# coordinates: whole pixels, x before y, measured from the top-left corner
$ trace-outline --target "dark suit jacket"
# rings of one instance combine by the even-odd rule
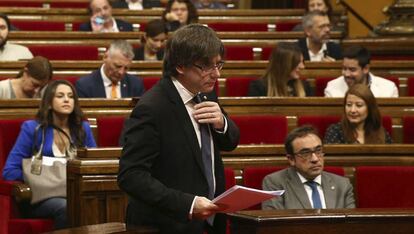
[[[129,198],[126,220],[127,226],[146,225],[158,227],[162,233],[177,233],[202,234],[204,222],[200,220],[189,220],[189,212],[195,195],[208,197],[208,184],[203,172],[204,168],[202,163],[201,152],[193,125],[183,102],[177,90],[169,77],[164,77],[151,89],[143,95],[131,114],[129,122],[129,128],[125,134],[125,143],[120,161],[118,180],[119,187],[128,194]],[[215,197],[225,190],[224,168],[220,154],[220,150],[232,150],[237,146],[239,138],[239,131],[234,122],[227,118],[228,128],[224,135],[211,130],[214,143],[214,162],[216,185]],[[214,222],[215,233],[225,233],[225,216],[217,213]]]
[[[122,20],[116,19],[115,20],[118,27],[119,31],[133,31],[133,27],[132,24]],[[84,22],[86,23],[82,23],[79,27],[79,31],[92,31],[92,27],[90,22]]]
[[[295,168],[291,167],[280,171],[278,171],[266,176],[263,180],[263,190],[285,190],[285,193],[280,197],[265,201],[261,204],[263,209],[312,209],[311,203],[304,187],[299,177],[296,172]],[[355,208],[355,203],[353,189],[348,178],[343,177],[327,172],[323,171],[321,175],[321,184],[325,199],[327,209],[350,208]]]
[[[134,60],[144,60],[144,46],[140,46],[140,47],[134,49],[134,55],[135,53]],[[158,51],[156,55],[158,61],[159,59],[159,61],[163,60],[164,54],[164,49],[162,49]]]
[[[143,2],[142,4],[144,9],[156,7],[161,7],[161,2],[158,0],[143,0]],[[128,9],[129,7],[125,0],[117,0],[111,4],[113,8],[121,8]]]
[[[90,74],[80,78],[75,85],[79,97],[84,98],[106,98],[105,88],[103,82],[102,75],[101,77],[100,69],[94,71]],[[126,74],[124,78],[121,81],[121,98],[132,97],[137,97],[142,95],[145,91],[142,79],[132,75]]]
[[[340,45],[336,43],[332,42],[327,42],[327,54],[328,56],[333,58],[336,60],[340,60],[343,58],[342,55],[342,51]],[[302,52],[304,60],[307,61],[311,60],[310,59],[310,57],[308,49],[306,42],[306,38],[299,38],[297,42]]]

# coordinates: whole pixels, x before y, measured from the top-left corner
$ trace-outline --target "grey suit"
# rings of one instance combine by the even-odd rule
[[[312,209],[310,201],[306,193],[306,191],[294,167],[291,167],[268,175],[264,178],[262,186],[264,190],[285,190],[285,193],[281,197],[268,200],[262,203],[262,209]],[[327,172],[322,172],[321,178],[322,184],[321,186],[325,196],[326,208],[330,209],[337,208],[355,208],[355,203],[352,184],[351,186],[349,179]]]

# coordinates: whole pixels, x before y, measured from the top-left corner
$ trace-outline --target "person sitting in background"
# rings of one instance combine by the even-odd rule
[[[299,48],[293,43],[281,42],[273,49],[268,66],[267,67],[265,75],[260,79],[250,82],[248,93],[249,96],[287,97],[290,96],[298,97],[313,96],[313,92],[308,82],[300,79],[300,70],[304,68],[303,57]]]
[[[322,61],[326,62],[331,61],[342,59],[342,54],[340,45],[336,43],[329,41],[330,36],[331,26],[329,18],[327,14],[320,11],[314,11],[306,13],[302,21],[304,32],[306,37],[298,39],[298,44],[301,49],[305,61]]]
[[[129,31],[133,31],[133,26],[129,23],[122,20],[113,18],[112,13],[112,7],[108,1],[109,0],[90,0],[90,4],[88,9],[91,16],[90,18],[90,22],[87,22],[80,25],[79,30],[81,31],[104,32],[112,32]]]
[[[285,193],[280,197],[267,200],[262,203],[262,208],[266,210],[275,209],[327,209],[350,208],[355,208],[355,201],[353,192],[353,188],[348,178],[347,178],[323,171],[324,167],[324,156],[323,145],[315,130],[312,126],[306,125],[295,129],[289,133],[285,140],[285,146],[286,154],[290,167],[266,176],[263,180],[262,186],[264,190],[285,190]]]
[[[324,92],[326,97],[343,97],[349,88],[358,83],[364,84],[368,86],[376,98],[377,97],[399,97],[398,89],[394,82],[388,80],[374,75],[370,71],[370,62],[371,58],[370,53],[367,49],[361,46],[354,46],[347,48],[344,52],[344,56],[342,68],[342,76],[328,82]]]
[[[136,97],[141,96],[144,92],[144,88],[143,81],[137,77],[127,73],[131,65],[134,55],[132,46],[126,40],[114,40],[111,44],[108,50],[104,55],[103,64],[99,69],[94,71],[90,74],[80,78],[75,84],[78,95],[82,98],[115,98]]]
[[[163,13],[162,17],[166,24],[167,30],[170,32],[177,30],[181,26],[189,24],[198,22],[198,14],[196,8],[190,0],[169,0],[166,7],[165,11]]]
[[[31,98],[37,98],[41,96],[41,91],[44,86],[52,79],[53,73],[53,69],[51,64],[48,59],[40,56],[36,56],[27,62],[23,70],[19,72],[17,78],[13,79],[8,79],[0,81],[0,99],[8,99]]]
[[[383,128],[381,115],[375,98],[370,89],[366,85],[360,84],[356,84],[347,91],[344,100],[344,113],[341,122],[331,125],[326,132],[324,142],[327,144],[352,144],[356,143],[363,144],[382,144],[386,143],[389,144],[393,142],[388,132]]]
[[[151,8],[156,7],[161,7],[161,2],[158,0],[118,0],[112,3],[112,5],[113,8],[120,8],[132,10],[139,10]]]
[[[330,19],[331,19],[332,13],[332,6],[329,0],[307,0],[305,4],[305,14],[309,12],[318,11],[322,12],[327,14]],[[294,31],[302,31],[304,30],[303,25],[304,24],[298,24],[291,30]]]
[[[194,6],[198,9],[226,9],[227,7],[223,3],[213,0],[196,0],[198,1],[193,1]]]
[[[65,80],[58,80],[52,82],[46,89],[36,116],[36,120],[29,120],[24,122],[21,127],[21,130],[14,146],[8,156],[3,172],[3,177],[5,180],[20,181],[24,180],[23,176],[22,159],[31,157],[33,153],[33,149],[39,149],[43,141],[42,155],[49,157],[68,157],[68,151],[71,144],[77,147],[97,147],[88,122],[84,121],[84,117],[79,105],[78,98],[74,88],[71,83]],[[28,211],[29,216],[36,218],[53,218],[55,229],[67,228],[66,197],[52,197],[31,205]],[[42,140],[42,130],[46,132]]]
[[[28,48],[21,45],[14,44],[8,42],[8,37],[10,29],[11,31],[11,26],[10,21],[7,15],[0,13],[0,61],[15,61],[19,60],[30,59],[34,57]]]
[[[162,60],[164,56],[164,43],[167,38],[168,31],[167,30],[164,21],[158,19],[156,20],[152,20],[148,22],[145,28],[145,33],[141,39],[142,45],[134,50],[135,55],[134,60]]]

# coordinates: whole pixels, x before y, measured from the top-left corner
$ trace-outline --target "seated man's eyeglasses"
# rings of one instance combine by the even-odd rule
[[[210,73],[214,71],[216,69],[220,71],[223,67],[224,65],[224,61],[221,61],[216,64],[214,65],[203,65],[193,64],[193,66],[194,66],[206,73]]]
[[[293,154],[296,156],[300,157],[304,159],[309,160],[311,159],[313,154],[315,154],[318,158],[323,157],[325,153],[324,154],[323,150],[322,146],[319,146],[313,149],[314,150],[308,149],[303,149]]]

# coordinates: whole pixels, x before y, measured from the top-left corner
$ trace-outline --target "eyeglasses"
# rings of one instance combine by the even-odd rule
[[[311,159],[313,154],[315,154],[318,158],[323,157],[325,153],[324,154],[323,149],[320,145],[313,150],[309,149],[304,149],[298,152],[294,153],[294,155],[302,158],[306,160],[310,160]]]
[[[200,65],[194,64],[192,65],[198,68],[202,71],[206,73],[210,73],[214,71],[216,69],[220,71],[223,67],[224,65],[224,61],[221,61],[219,62],[214,65],[208,65],[210,66],[204,65]]]

